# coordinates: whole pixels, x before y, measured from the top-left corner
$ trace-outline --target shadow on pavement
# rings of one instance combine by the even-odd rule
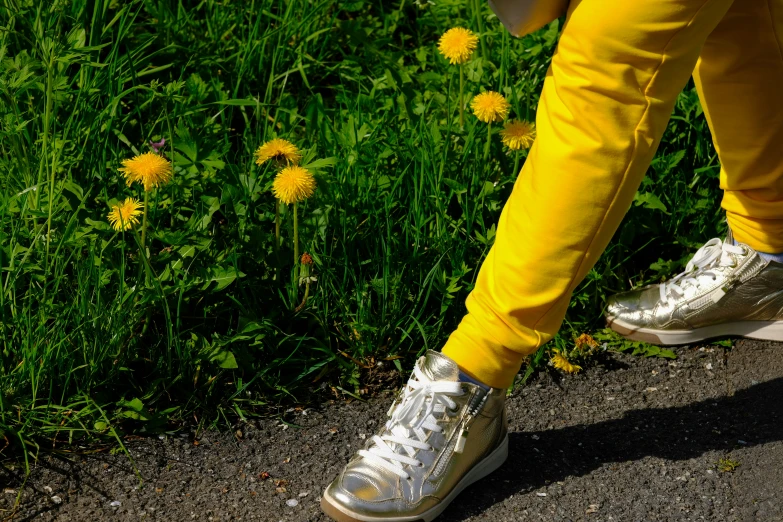
[[[456,521],[463,520],[512,495],[527,492],[570,477],[585,475],[607,463],[635,461],[650,456],[671,460],[691,459],[710,451],[726,451],[742,446],[754,446],[783,440],[783,377],[746,388],[729,397],[707,400],[680,407],[633,410],[620,419],[591,424],[532,432],[510,433],[509,459],[492,477],[492,495],[487,495],[481,490],[490,486],[479,483],[468,489],[474,493],[464,494],[444,512],[444,519]]]

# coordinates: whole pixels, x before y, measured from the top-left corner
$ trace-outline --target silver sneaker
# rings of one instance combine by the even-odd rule
[[[725,242],[714,238],[698,250],[683,272],[669,281],[614,296],[608,302],[606,320],[611,329],[630,339],[665,345],[687,344],[715,337],[736,336],[779,341],[783,340],[783,264],[767,261],[745,244],[734,245],[730,237]]]
[[[492,388],[488,390],[471,383],[459,382],[459,369],[455,362],[439,352],[430,351],[418,360],[410,379],[389,410],[387,424],[352,459],[343,471],[326,489],[321,500],[322,511],[339,522],[428,522],[437,517],[464,488],[494,471],[506,460],[508,451],[507,422],[505,411],[505,390]]]

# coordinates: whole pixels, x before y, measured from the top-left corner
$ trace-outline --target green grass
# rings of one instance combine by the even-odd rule
[[[494,134],[488,161],[483,161],[487,127],[469,115],[460,129],[456,101],[460,75],[436,52],[437,37],[452,26],[484,27],[481,46],[465,69],[467,97],[484,89],[498,90],[511,100],[513,117],[534,119],[539,92],[558,36],[558,23],[520,40],[508,36],[483,2],[284,0],[211,1],[1,0],[0,17],[0,430],[14,447],[97,436],[120,437],[121,429],[161,430],[197,416],[204,423],[251,415],[282,403],[318,399],[331,385],[355,394],[362,385],[359,363],[387,359],[406,372],[417,353],[439,347],[464,313],[464,301],[494,237],[495,224],[526,154],[507,154]],[[606,294],[672,274],[695,247],[723,230],[718,204],[718,163],[693,86],[687,86],[635,205],[603,258],[578,289],[557,345],[567,345],[576,334],[597,328]],[[274,246],[275,206],[270,190],[275,170],[253,164],[253,149],[274,136],[296,142],[319,179],[317,193],[299,208],[301,249],[313,254],[312,283],[304,308],[293,261],[291,214],[283,209],[281,250]],[[111,204],[130,196],[142,197],[138,184],[128,188],[117,170],[120,163],[162,137],[175,169],[174,182],[150,194],[149,262],[140,253],[137,232],[115,233],[105,221]]]

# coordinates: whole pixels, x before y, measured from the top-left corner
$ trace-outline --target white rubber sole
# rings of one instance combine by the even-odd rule
[[[637,327],[616,318],[607,317],[607,323],[610,328],[628,339],[663,345],[674,345],[689,344],[709,339],[721,337],[742,337],[762,340],[783,341],[783,321],[742,321],[719,324],[688,330],[665,330]]]
[[[419,515],[404,517],[381,517],[367,516],[355,513],[340,506],[325,492],[321,500],[321,507],[326,514],[339,522],[430,522],[442,513],[448,506],[465,488],[490,474],[502,465],[508,457],[508,434],[501,444],[491,453],[470,470],[447,496],[444,500],[429,510]]]

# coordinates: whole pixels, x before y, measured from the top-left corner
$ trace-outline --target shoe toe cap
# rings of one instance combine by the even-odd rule
[[[659,290],[657,285],[654,285],[612,296],[607,300],[606,311],[606,316],[609,321],[619,319],[634,323],[645,320],[645,317],[655,309],[659,301]]]
[[[357,501],[374,502],[386,500],[390,497],[391,489],[389,484],[385,484],[376,477],[372,477],[365,473],[346,471],[333,485],[332,491],[335,499],[346,502]]]
[[[359,460],[349,464],[345,470],[326,489],[324,496],[328,501],[336,506],[351,512],[370,515],[385,511],[389,504],[393,504],[398,494],[397,477],[367,464]]]

